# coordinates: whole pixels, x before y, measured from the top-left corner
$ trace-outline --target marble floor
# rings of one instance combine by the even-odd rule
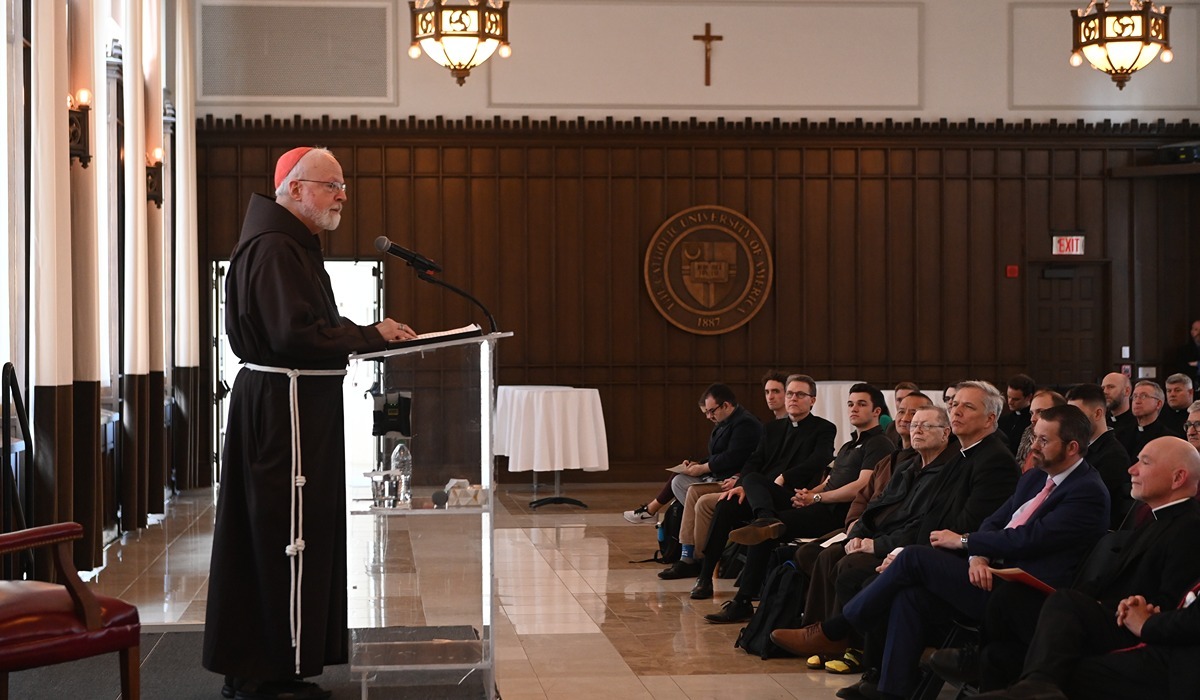
[[[711,625],[702,618],[732,596],[732,581],[718,580],[715,600],[694,602],[688,596],[693,580],[663,581],[655,575],[660,565],[635,562],[650,556],[656,547],[654,526],[627,524],[620,512],[648,499],[653,485],[570,486],[570,494],[588,503],[588,509],[556,504],[530,511],[530,487],[500,485],[495,506],[496,670],[498,687],[505,700],[617,698],[656,700],[833,698],[835,690],[857,679],[808,670],[796,659],[760,660],[732,647],[740,625]],[[479,606],[480,578],[469,563],[478,557],[478,516],[448,528],[444,517],[392,518],[354,512],[362,504],[352,504],[349,519],[350,627],[470,623]],[[203,624],[212,529],[215,511],[212,489],[179,494],[148,528],[127,534],[107,548],[104,566],[91,574],[89,583],[98,591],[136,603],[147,631],[196,629]]]

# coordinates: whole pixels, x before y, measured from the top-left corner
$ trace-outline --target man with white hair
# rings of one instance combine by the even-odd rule
[[[203,666],[226,677],[222,695],[243,700],[270,698],[321,700],[331,693],[301,678],[321,675],[324,665],[345,663],[348,657],[345,489],[342,383],[349,353],[383,350],[388,342],[415,338],[411,328],[389,318],[372,326],[359,326],[339,314],[324,263],[318,234],[338,228],[347,189],[341,166],[327,149],[305,147],[289,150],[275,167],[275,198],[253,194],[227,276],[226,327],[233,352],[245,363],[232,390],[215,523],[207,601]]]

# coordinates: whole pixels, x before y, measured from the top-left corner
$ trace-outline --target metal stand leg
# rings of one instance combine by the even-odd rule
[[[558,504],[572,505],[587,508],[586,504],[576,499],[567,497],[561,495],[561,487],[560,472],[556,471],[554,474],[555,487],[553,496],[536,499],[530,502],[529,507],[535,509],[543,505]],[[536,484],[536,471],[535,473],[535,486]]]

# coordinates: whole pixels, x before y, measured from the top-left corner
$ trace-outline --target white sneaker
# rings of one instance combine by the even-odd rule
[[[642,523],[656,523],[657,519],[656,515],[650,513],[645,505],[643,505],[634,510],[624,512],[623,517],[628,521],[635,524]]]

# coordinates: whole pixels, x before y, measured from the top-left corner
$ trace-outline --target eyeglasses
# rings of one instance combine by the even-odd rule
[[[1052,440],[1047,438],[1043,436],[1034,436],[1032,440],[1031,444],[1034,444],[1042,448],[1046,447],[1053,442],[1057,441],[1057,439]]]
[[[1131,397],[1135,400],[1159,400],[1158,397],[1152,394],[1142,393],[1134,393]]]
[[[925,422],[921,423],[912,423],[910,426],[910,431],[916,431],[920,432],[931,431],[935,429],[943,429],[949,426],[942,424],[937,424]]]
[[[701,405],[700,409],[705,416],[710,418],[714,416],[716,411],[726,404],[723,403],[711,408],[706,408]]]
[[[334,181],[323,181],[297,178],[296,181],[313,183],[326,185],[327,190],[331,193],[335,193],[340,192],[345,193],[347,189],[347,183]]]
[[[1186,433],[1186,431],[1196,430],[1200,431],[1200,422],[1186,422],[1182,425]]]
[[[788,391],[784,393],[786,398],[814,397],[815,397],[815,394],[812,394],[801,391]]]

